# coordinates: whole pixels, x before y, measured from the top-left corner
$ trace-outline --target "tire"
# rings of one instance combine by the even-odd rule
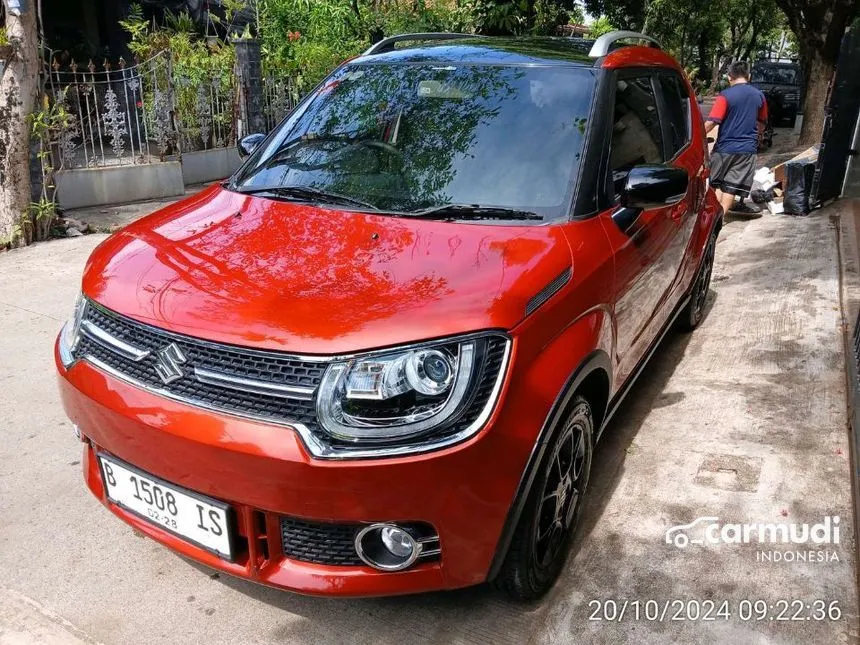
[[[571,536],[575,533],[581,511],[590,473],[593,451],[593,417],[590,404],[583,396],[575,395],[570,413],[554,433],[543,459],[499,574],[494,581],[495,586],[514,600],[528,601],[540,598],[552,587],[559,575],[568,553]]]
[[[678,317],[678,327],[684,331],[692,331],[698,327],[704,318],[704,310],[711,281],[717,236],[717,231],[711,234],[705,249],[702,261],[690,292],[690,300]]]

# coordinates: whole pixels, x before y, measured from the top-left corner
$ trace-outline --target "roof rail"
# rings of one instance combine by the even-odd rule
[[[401,34],[387,37],[374,44],[362,54],[366,56],[377,54],[393,50],[396,43],[406,41],[426,41],[451,40],[476,37],[472,34],[442,32],[430,32],[428,33],[415,33]]]
[[[661,49],[660,43],[655,39],[642,33],[631,31],[611,31],[597,38],[588,55],[593,58],[598,58],[606,55],[613,50],[613,45],[619,41],[632,39],[649,42],[649,46]]]

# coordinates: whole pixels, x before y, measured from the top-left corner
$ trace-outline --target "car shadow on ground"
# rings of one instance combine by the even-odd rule
[[[185,560],[192,566],[236,591],[306,620],[288,620],[278,626],[273,625],[275,638],[309,640],[316,630],[324,629],[358,643],[366,636],[379,643],[409,632],[410,640],[444,642],[455,638],[496,643],[523,643],[528,641],[536,622],[554,599],[572,591],[562,582],[541,602],[522,604],[510,601],[486,584],[464,589],[384,598],[356,599],[333,599],[304,596],[261,586],[242,579],[216,573],[202,565]],[[634,440],[650,410],[672,404],[684,397],[683,392],[665,392],[665,386],[685,352],[693,335],[672,329],[668,333],[604,432],[595,453],[586,504],[568,556],[568,568],[598,522],[619,481],[627,454],[636,449]],[[712,288],[706,304],[706,315],[714,305],[716,294]],[[325,617],[325,625],[312,625],[322,613]]]
[[[669,330],[663,340],[604,430],[596,447],[585,505],[569,557],[569,561],[573,559],[599,520],[619,481],[627,455],[636,451],[634,439],[651,410],[675,404],[686,396],[683,392],[666,392],[666,385],[684,355],[694,333],[683,332],[673,328]],[[705,317],[712,308],[716,299],[716,293],[712,288],[706,302]]]

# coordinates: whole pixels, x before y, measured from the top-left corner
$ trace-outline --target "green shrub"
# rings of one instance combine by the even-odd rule
[[[195,134],[200,129],[198,99],[198,89],[202,83],[216,83],[223,97],[232,94],[235,53],[233,45],[219,40],[206,40],[198,33],[194,22],[186,12],[176,14],[166,13],[163,25],[155,25],[145,19],[139,5],[133,4],[126,19],[120,21],[120,25],[130,36],[129,48],[141,62],[147,60],[163,51],[170,51],[175,107],[178,120],[185,132]],[[155,66],[155,72],[162,77],[157,79],[160,86],[166,82],[166,66]],[[154,118],[151,93],[147,93],[148,101],[144,108],[149,118]],[[222,121],[226,119],[225,115],[219,114],[212,117]],[[153,80],[146,74],[143,81],[148,84]],[[229,129],[230,123],[224,122],[221,126]]]
[[[260,0],[258,34],[262,44],[265,64],[271,68],[287,70],[300,75],[306,88],[316,83],[345,59],[359,54],[370,45],[373,35],[379,36],[410,32],[435,31],[472,31],[472,13],[469,5],[454,6],[444,0],[433,2],[407,2],[356,0]]]

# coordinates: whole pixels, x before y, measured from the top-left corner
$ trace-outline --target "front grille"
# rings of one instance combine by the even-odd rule
[[[193,374],[193,368],[203,368],[243,378],[249,378],[273,384],[317,388],[326,367],[326,362],[313,362],[271,352],[266,352],[213,343],[162,331],[107,311],[90,303],[86,309],[85,319],[115,337],[139,349],[152,352],[141,361],[131,360],[106,347],[84,333],[75,352],[76,357],[91,356],[125,377],[194,404],[273,420],[302,423],[312,429],[317,427],[313,401],[290,399],[264,394],[241,391],[199,381]],[[183,377],[165,385],[155,370],[158,359],[154,353],[172,343],[176,344],[188,360],[182,365]]]
[[[350,566],[363,565],[354,547],[354,538],[362,526],[354,524],[322,523],[307,522],[291,518],[281,518],[282,543],[284,555],[293,560],[320,564]]]
[[[90,305],[87,309],[86,318],[100,328],[119,338],[144,350],[155,351],[172,342],[176,343],[189,359],[189,365],[202,365],[238,376],[294,385],[317,386],[326,367],[325,362],[310,362],[274,352],[266,352],[197,340],[189,337],[171,334]],[[158,378],[153,371],[153,378]]]

